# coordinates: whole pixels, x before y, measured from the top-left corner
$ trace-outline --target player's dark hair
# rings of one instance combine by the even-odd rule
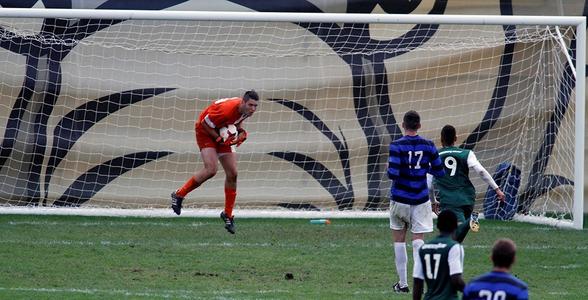
[[[411,130],[417,130],[419,129],[420,121],[420,116],[416,111],[412,110],[406,112],[403,118],[404,125],[406,129]]]
[[[451,233],[457,229],[458,223],[455,213],[449,210],[444,210],[438,215],[437,222],[437,227],[441,233]]]
[[[513,241],[509,239],[500,239],[495,242],[493,247],[491,256],[493,263],[495,267],[510,268],[514,262],[516,251],[516,247]]]
[[[454,144],[456,137],[456,128],[451,125],[446,125],[442,128],[441,133],[441,142],[443,146],[451,146]]]
[[[243,97],[243,99],[246,103],[249,99],[252,99],[258,101],[259,99],[259,97],[256,91],[254,90],[248,90],[250,91],[246,91]]]

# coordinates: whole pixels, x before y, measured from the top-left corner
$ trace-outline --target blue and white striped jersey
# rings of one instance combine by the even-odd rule
[[[393,180],[390,200],[411,205],[416,205],[424,203],[428,201],[428,189],[427,185],[426,174],[429,173],[436,177],[440,177],[445,174],[443,166],[436,148],[433,142],[418,136],[410,136],[406,135],[391,143],[389,147],[388,173],[388,177]]]

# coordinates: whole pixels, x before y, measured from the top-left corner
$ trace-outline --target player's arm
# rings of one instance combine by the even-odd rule
[[[414,261],[413,275],[413,300],[421,300],[423,294],[424,288],[424,274],[422,265],[420,259],[418,259]]]
[[[216,129],[216,125],[209,119],[209,116],[206,116],[200,124],[205,131],[213,140],[217,141],[217,143],[222,140],[222,139]]]
[[[431,146],[430,169],[430,174],[431,174],[436,177],[441,177],[445,175],[445,171],[443,165],[443,164],[440,158],[437,150],[434,145]]]
[[[210,114],[206,116],[205,117],[201,123],[202,127],[210,137],[218,143],[221,144],[230,145],[234,142],[235,138],[229,139],[226,141],[224,141],[217,130],[217,124],[221,124],[217,121],[215,123],[213,118]]]
[[[463,293],[462,300],[469,300],[474,299],[473,297],[474,293],[471,290],[471,282],[470,280],[470,284],[466,284],[466,286],[464,288]]]
[[[464,287],[465,287],[465,283],[463,279],[462,274],[456,274],[450,276],[451,280],[451,283],[454,288],[459,291],[463,291]]]
[[[413,278],[413,300],[421,300],[424,288],[424,280],[419,278]]]
[[[238,133],[236,141],[236,146],[238,147],[247,139],[248,135],[247,131],[242,127],[242,123],[241,122],[237,124],[236,125],[237,131]]]
[[[440,210],[440,204],[436,199],[435,195],[435,191],[433,181],[433,177],[432,175],[427,173],[426,175],[427,177],[427,184],[429,196],[429,198],[431,202],[432,207],[432,211],[437,215],[439,214]]]
[[[491,188],[495,190],[497,196],[500,201],[504,201],[505,197],[504,193],[502,191],[498,186],[490,174],[481,164],[477,159],[473,151],[470,151],[467,160],[468,167],[473,169]]]
[[[459,244],[455,244],[450,250],[448,256],[448,261],[451,284],[455,289],[462,292],[464,291],[465,283],[462,276],[463,272],[463,260],[464,254],[463,247]]]
[[[528,294],[528,290],[526,287],[525,289],[520,291],[517,296],[517,300],[528,300],[529,298]]]
[[[389,150],[388,167],[387,172],[388,178],[392,180],[398,179],[400,176],[400,167],[401,163],[400,152],[399,148],[395,145],[390,143]]]

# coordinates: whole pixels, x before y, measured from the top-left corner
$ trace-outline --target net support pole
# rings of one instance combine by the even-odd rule
[[[574,181],[573,220],[573,227],[579,229],[583,229],[584,205],[584,150],[585,124],[585,88],[586,76],[585,72],[586,66],[586,19],[582,17],[582,21],[576,25],[576,45],[577,49],[576,58],[576,69],[577,73],[576,82],[576,89],[575,130]]]

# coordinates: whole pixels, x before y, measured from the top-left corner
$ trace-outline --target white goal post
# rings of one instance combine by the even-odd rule
[[[255,89],[261,96],[259,111],[244,123],[250,137],[239,149],[239,184],[236,211],[261,212],[257,215],[312,216],[386,215],[390,184],[386,173],[389,142],[401,136],[402,115],[413,108],[423,116],[421,135],[439,143],[439,131],[447,123],[457,127],[459,145],[472,150],[512,199],[506,206],[495,206],[487,186],[474,173],[470,176],[477,190],[476,209],[490,216],[583,229],[586,22],[584,17],[436,15],[152,11],[53,9],[0,9],[0,16],[0,212],[38,211],[59,213],[74,206],[73,212],[114,210],[136,213],[136,208],[150,216],[159,208],[170,214],[168,196],[202,166],[192,129],[199,112],[215,99],[241,96],[246,90]],[[224,175],[219,165],[218,175],[191,193],[184,202],[188,213],[222,208]]]

